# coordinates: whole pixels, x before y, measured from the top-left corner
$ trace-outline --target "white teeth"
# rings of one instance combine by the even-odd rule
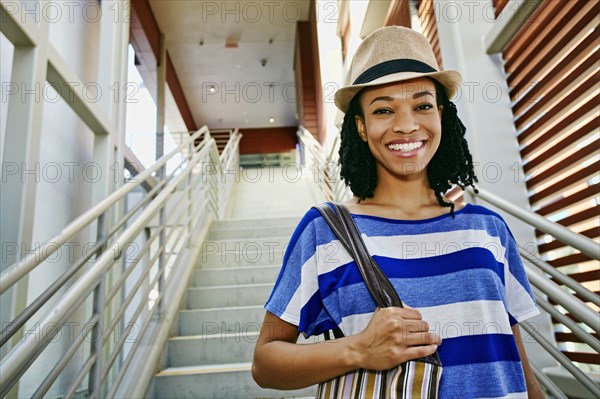
[[[401,144],[392,144],[388,145],[388,148],[395,151],[399,151],[406,152],[414,150],[421,147],[424,143],[422,141],[418,141],[416,142],[407,143]]]

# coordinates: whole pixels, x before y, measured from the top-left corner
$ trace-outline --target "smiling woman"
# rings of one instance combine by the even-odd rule
[[[318,397],[390,397],[495,398],[544,397],[530,368],[518,331],[518,323],[538,314],[515,240],[501,216],[481,206],[451,202],[443,196],[454,184],[464,189],[477,181],[464,130],[451,99],[462,79],[457,71],[440,71],[429,43],[423,36],[410,29],[392,26],[375,31],[360,44],[351,67],[351,84],[335,94],[336,106],[346,114],[342,126],[340,152],[341,174],[356,197],[341,204],[328,204],[340,214],[347,208],[369,252],[357,258],[369,259],[396,291],[404,306],[379,307],[357,264],[346,248],[356,254],[358,246],[340,246],[341,240],[316,208],[308,211],[291,238],[278,281],[266,305],[267,311],[255,352],[252,374],[261,386],[290,390],[319,383]],[[323,334],[331,342],[296,345],[300,332],[308,337]],[[322,256],[335,248],[335,256]],[[444,367],[439,379],[439,362]]]

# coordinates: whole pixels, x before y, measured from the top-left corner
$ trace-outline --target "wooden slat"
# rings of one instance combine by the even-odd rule
[[[600,144],[600,140],[595,140],[594,142],[580,149],[544,171],[536,174],[527,181],[526,184],[529,189],[550,178],[556,174],[570,168],[574,165],[576,165],[588,156],[596,152],[598,147]]]
[[[559,333],[555,333],[555,336],[558,342],[575,342],[580,343],[582,342],[575,334],[571,333],[563,333],[557,332]],[[595,338],[600,340],[600,335],[596,333],[592,333],[592,334]]]
[[[597,130],[600,125],[600,114],[575,130],[570,132],[563,132],[563,134],[560,138],[560,144],[563,148],[571,145],[581,140],[594,131]],[[557,132],[558,129],[550,129],[540,136],[533,142],[524,147],[521,151],[522,158],[526,159],[530,153],[549,141],[556,140]],[[529,160],[524,164],[528,166],[524,169],[530,170],[543,162],[555,157],[553,151],[546,151]]]
[[[569,274],[570,277],[581,283],[583,282],[587,282],[596,281],[600,280],[600,269],[595,269],[597,270],[592,270],[590,271],[577,273]]]
[[[561,210],[568,207],[568,206],[593,197],[597,196],[599,192],[599,188],[598,185],[593,185],[580,190],[573,194],[556,201],[543,207],[535,212],[539,214],[544,216]]]
[[[495,14],[496,18],[498,17],[509,1],[510,0],[494,0],[493,2],[495,9]]]
[[[573,254],[569,255],[546,262],[555,267],[559,267],[571,265],[586,262],[593,259],[581,253]],[[585,281],[593,281],[599,279],[600,275],[597,276]],[[573,277],[573,274],[569,274],[569,276]]]
[[[598,217],[600,209],[600,205],[596,205],[587,209],[564,218],[555,222],[563,226],[568,227],[586,220]],[[535,231],[537,237],[544,235],[544,233],[536,229]]]
[[[597,161],[592,164],[586,167],[581,169],[574,173],[561,180],[560,184],[556,184],[546,188],[545,189],[530,196],[530,203],[534,204],[539,201],[568,187],[583,180],[595,175],[600,172],[600,161]]]
[[[541,31],[544,27],[540,24],[527,24],[519,30],[513,39],[508,44],[503,54],[506,61],[504,66],[506,70],[512,69],[512,64],[516,62],[519,56],[523,56],[532,43],[532,39],[539,35]],[[530,17],[529,20],[536,21],[545,20],[550,15],[555,15],[562,6],[561,2],[566,0],[562,0],[560,1],[544,1]]]
[[[575,352],[571,352],[563,351],[563,352],[571,361],[592,364],[600,364],[600,355],[596,353]]]
[[[538,24],[545,29],[533,39],[529,46],[538,49],[533,52],[524,52],[523,56],[517,55],[518,59],[504,66],[509,76],[507,80],[510,87],[514,90],[521,90],[526,83],[540,80],[533,78],[549,66],[560,62],[567,57],[571,57],[572,49],[569,44],[578,34],[583,36],[580,40],[587,36],[594,36],[594,33],[587,32],[581,27],[593,21],[593,17],[588,10],[594,5],[589,2],[577,6],[578,1],[570,1],[558,12],[561,18],[546,24],[542,23]]]
[[[585,79],[578,78],[570,83],[577,82],[577,85],[570,90],[567,94],[559,97],[559,91],[554,91],[553,95],[548,94],[540,99],[523,114],[516,118],[515,123],[517,130],[521,130],[533,120],[538,119],[540,114],[551,113],[558,112],[571,103],[575,103],[587,92],[597,88],[597,84],[600,79],[600,72],[596,71]]]
[[[543,2],[538,11],[531,16],[535,18],[537,23],[524,27],[519,33],[518,40],[520,44],[513,49],[510,43],[506,56],[505,70],[510,74],[514,71],[519,69],[524,65],[529,64],[539,54],[533,54],[527,49],[536,48],[541,50],[547,44],[547,38],[557,34],[568,22],[574,18],[577,12],[578,4],[581,0],[570,1],[566,0]],[[551,19],[553,24],[543,23]]]
[[[510,94],[513,101],[515,102],[513,106],[513,112],[518,118],[532,103],[541,101],[550,93],[557,93],[585,74],[587,70],[591,68],[595,71],[599,56],[594,50],[595,43],[592,41],[588,48],[585,48],[580,51],[588,56],[582,59],[573,58],[567,62],[558,66],[549,72],[539,81],[523,92],[512,91]]]
[[[542,254],[547,252],[553,250],[567,246],[560,241],[556,240],[552,241],[538,246],[538,251]],[[592,239],[600,237],[600,226],[583,231],[583,232],[579,233],[585,236]]]

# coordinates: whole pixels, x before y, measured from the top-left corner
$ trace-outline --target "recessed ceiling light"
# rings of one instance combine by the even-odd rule
[[[269,118],[269,123],[274,123],[275,121],[276,120],[272,117]]]
[[[211,93],[215,93],[216,89],[214,85],[210,85],[212,86],[209,86],[209,90]]]

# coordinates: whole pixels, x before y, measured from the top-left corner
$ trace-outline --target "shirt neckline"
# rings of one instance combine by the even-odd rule
[[[397,219],[371,215],[351,213],[352,217],[383,221],[394,223],[412,224],[416,224],[427,223],[436,221],[451,217],[450,212],[444,214],[429,218],[423,219]],[[473,205],[467,203],[464,207],[459,210],[454,212],[455,215],[458,215],[464,212]]]

